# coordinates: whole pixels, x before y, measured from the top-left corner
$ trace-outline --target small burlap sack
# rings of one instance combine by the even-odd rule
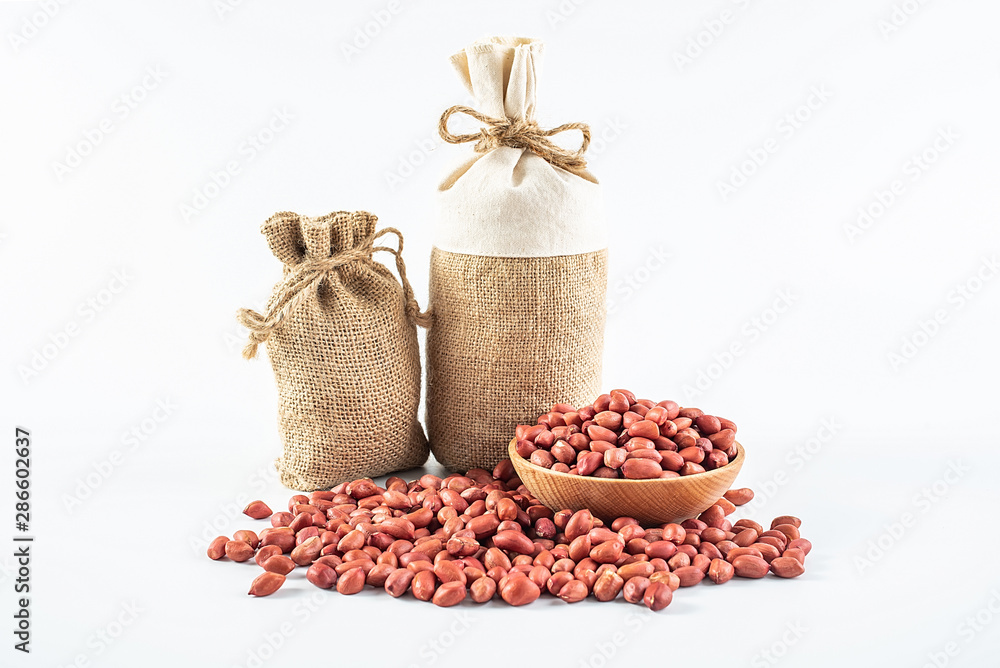
[[[450,143],[474,142],[477,155],[449,175],[439,188],[439,211],[430,268],[430,308],[434,319],[428,334],[427,426],[432,449],[437,460],[452,470],[493,466],[505,456],[517,423],[531,422],[557,402],[583,406],[600,394],[607,283],[607,248],[599,185],[585,169],[583,154],[589,143],[589,128],[576,122],[543,131],[535,121],[536,81],[543,47],[536,41],[514,38],[491,38],[468,47],[450,59],[470,92],[476,97],[478,109],[450,107],[441,118],[440,135]],[[448,130],[449,118],[456,113],[469,115],[484,126],[477,134],[455,135]],[[551,142],[548,137],[567,130],[579,130],[584,138],[580,150],[570,153]]]
[[[324,489],[349,479],[372,477],[421,465],[428,456],[428,444],[417,416],[422,382],[416,324],[426,324],[414,298],[401,255],[404,239],[393,227],[376,231],[377,216],[364,212],[336,212],[315,219],[284,211],[271,217],[261,228],[274,255],[285,265],[283,280],[276,285],[264,316],[246,308],[239,311],[238,320],[250,330],[250,341],[243,353],[247,359],[255,357],[258,345],[265,342],[279,391],[279,428],[284,450],[276,462],[282,484],[296,490]],[[387,268],[371,257],[380,250],[394,254],[401,285]],[[398,237],[398,249],[374,245],[377,240],[388,233]]]

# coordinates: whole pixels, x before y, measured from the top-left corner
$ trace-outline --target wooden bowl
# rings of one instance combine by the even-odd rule
[[[533,464],[518,455],[515,449],[515,441],[510,441],[509,456],[520,479],[530,492],[545,505],[554,510],[570,509],[574,511],[587,508],[596,516],[607,522],[622,516],[633,517],[645,526],[682,521],[696,516],[716,502],[731,486],[741,469],[745,456],[745,451],[740,443],[736,443],[737,457],[723,467],[702,473],[674,478],[638,480],[597,478],[557,472]]]

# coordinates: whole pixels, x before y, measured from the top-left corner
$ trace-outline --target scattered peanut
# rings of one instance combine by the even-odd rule
[[[626,601],[660,611],[670,604],[675,589],[698,585],[704,578],[721,585],[733,578],[794,577],[801,575],[812,544],[800,535],[801,520],[787,515],[776,517],[768,529],[747,518],[731,523],[726,517],[753,495],[749,489],[732,490],[697,518],[646,529],[627,516],[606,524],[586,510],[554,512],[540,504],[521,483],[507,459],[490,472],[480,469],[442,478],[428,474],[410,483],[391,477],[384,488],[365,478],[290,499],[288,513],[273,513],[259,500],[248,505],[246,514],[270,519],[272,526],[258,532],[243,530],[213,539],[206,550],[210,559],[255,560],[264,571],[253,580],[250,595],[270,596],[300,567],[311,584],[349,596],[369,587],[382,588],[395,598],[411,592],[415,598],[443,607],[459,605],[467,598],[483,604],[497,597],[512,606],[527,605],[546,593],[571,604],[590,597],[607,602],[622,596]],[[600,467],[637,480],[648,475],[657,458],[629,457],[636,450],[661,451],[642,442],[664,438],[662,425],[682,442],[687,435],[700,444],[689,446],[704,453],[702,440],[723,441],[736,426],[692,408],[682,409],[673,402],[645,403],[618,389],[586,409],[550,413],[523,434],[538,450],[564,442],[579,454],[600,457]],[[571,426],[595,427],[591,442]],[[613,450],[622,450],[627,457],[606,457]],[[657,427],[661,436],[653,436],[650,424]]]

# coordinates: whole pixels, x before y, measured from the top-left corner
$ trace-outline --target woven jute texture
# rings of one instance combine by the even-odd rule
[[[428,435],[434,457],[451,471],[479,467],[490,470],[507,455],[507,447],[517,424],[531,422],[556,403],[587,404],[600,394],[607,274],[607,250],[555,257],[513,258],[457,254],[433,248],[430,275],[430,302],[434,321],[427,338],[428,371],[427,404]]]
[[[279,392],[279,428],[284,452],[276,462],[282,484],[296,490],[320,490],[350,479],[375,476],[422,465],[428,456],[428,444],[418,418],[421,383],[421,370],[415,322],[421,319],[401,261],[402,237],[392,227],[376,232],[377,217],[365,212],[336,212],[315,219],[286,212],[271,217],[261,228],[274,255],[285,264],[283,280],[275,288],[265,316],[243,309],[238,317],[251,331],[251,342],[244,354],[253,357],[258,343],[265,342]],[[380,250],[395,253],[402,286],[387,268],[371,257]],[[384,234],[397,234],[400,249],[374,245]]]

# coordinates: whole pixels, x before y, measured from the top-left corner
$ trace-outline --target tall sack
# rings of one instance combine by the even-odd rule
[[[285,212],[273,215],[261,228],[274,255],[284,264],[283,280],[276,285],[264,316],[243,308],[237,317],[250,331],[250,341],[243,353],[248,359],[256,356],[258,345],[265,342],[279,391],[279,427],[284,453],[275,461],[283,485],[296,490],[326,489],[345,480],[375,476],[422,465],[428,456],[428,444],[417,416],[420,398],[421,373],[416,324],[425,324],[410,287],[401,255],[403,236],[392,227],[376,231],[377,217],[367,212],[337,212],[316,218]],[[401,283],[372,256],[380,250],[394,254]],[[384,235],[396,235],[399,249],[375,244]]]
[[[607,245],[599,184],[585,169],[583,154],[589,143],[589,128],[574,122],[545,131],[535,123],[536,85],[543,46],[534,39],[493,38],[475,43],[450,59],[466,87],[477,99],[477,108],[452,107],[441,116],[440,133],[448,143],[475,142],[476,155],[449,175],[439,187],[439,208],[430,268],[430,307],[434,321],[428,333],[427,425],[432,451],[439,462],[453,470],[481,467],[490,469],[505,456],[517,424],[532,421],[557,402],[583,406],[600,394],[607,283]],[[576,129],[584,135],[579,151],[569,152],[550,142],[551,135]],[[455,114],[469,115],[483,126],[477,134],[455,135],[448,128]]]

